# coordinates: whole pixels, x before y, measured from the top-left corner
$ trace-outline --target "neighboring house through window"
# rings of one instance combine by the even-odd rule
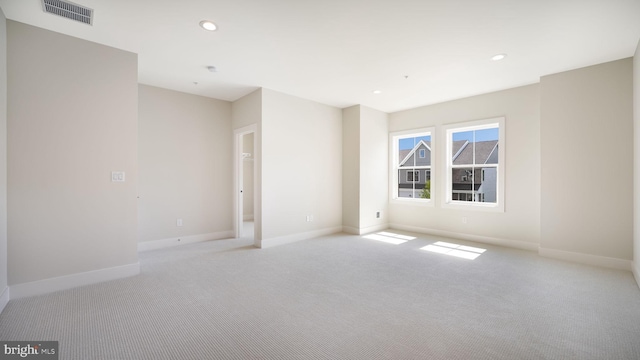
[[[433,143],[432,138],[433,129],[427,128],[401,132],[391,133],[390,138],[391,145],[390,150],[391,166],[393,170],[390,177],[391,197],[392,200],[423,202],[428,204],[431,197],[431,169],[433,153],[432,148]],[[422,172],[425,176],[420,176]]]
[[[460,206],[477,206],[504,211],[504,167],[502,163],[504,158],[504,118],[499,118],[446,126],[447,156],[447,169],[446,198],[445,205]]]

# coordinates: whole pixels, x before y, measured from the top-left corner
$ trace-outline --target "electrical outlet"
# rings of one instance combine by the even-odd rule
[[[467,217],[462,217],[462,222],[463,224],[467,224]]]
[[[381,212],[379,211],[377,212],[376,213],[376,218],[380,218],[381,216]]]
[[[111,174],[111,181],[114,182],[125,182],[125,172],[121,171],[112,171]]]

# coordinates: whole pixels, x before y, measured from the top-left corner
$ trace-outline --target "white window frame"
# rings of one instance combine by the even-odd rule
[[[391,203],[426,206],[434,206],[435,188],[435,182],[433,176],[436,165],[436,139],[434,126],[433,127],[422,128],[402,131],[392,132],[389,135],[389,170],[389,195]],[[413,168],[419,172],[423,170],[431,170],[431,182],[430,186],[431,195],[431,199],[415,198],[406,198],[398,196],[398,173],[400,160],[398,158],[399,150],[398,141],[403,138],[419,137],[422,136],[430,136],[430,150],[431,163],[430,167],[420,168]]]
[[[445,183],[442,189],[443,208],[472,210],[473,209],[485,211],[505,212],[505,176],[506,160],[505,156],[506,150],[506,136],[505,117],[499,117],[487,119],[446,125],[441,129],[446,142],[446,152],[444,157],[445,169]],[[498,155],[499,159],[497,175],[496,203],[491,203],[464,201],[452,200],[452,171],[453,167],[452,160],[452,133],[459,132],[488,129],[496,127],[499,129],[498,142]]]
[[[419,152],[419,158],[425,158],[426,156],[426,150],[424,149],[420,149]]]

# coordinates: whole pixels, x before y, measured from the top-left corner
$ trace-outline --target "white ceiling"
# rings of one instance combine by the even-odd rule
[[[41,0],[0,0],[0,5],[7,18],[139,54],[139,82],[189,93],[233,101],[258,88],[263,87],[338,107],[360,104],[390,112],[538,82],[541,76],[633,56],[640,37],[640,0],[236,0],[73,0],[78,4],[94,9],[94,25],[90,26],[43,12]],[[213,20],[220,29],[208,33],[197,25],[204,19]],[[509,54],[505,61],[493,62],[490,58],[499,53]],[[218,72],[212,73],[207,70],[208,65],[217,66]],[[374,95],[372,90],[381,90],[382,94]]]

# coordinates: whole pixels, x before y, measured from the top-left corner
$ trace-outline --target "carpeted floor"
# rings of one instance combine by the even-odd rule
[[[253,248],[249,239],[215,241],[141,253],[142,272],[140,276],[10,302],[0,316],[0,340],[59,340],[61,359],[555,359],[640,359],[640,291],[630,273],[556,261],[529,252],[420,235],[413,239],[392,234],[410,234],[396,231],[370,238],[340,234],[263,250]],[[460,248],[450,251],[454,245],[435,243],[440,241],[485,249]],[[450,255],[475,257],[474,261]]]

